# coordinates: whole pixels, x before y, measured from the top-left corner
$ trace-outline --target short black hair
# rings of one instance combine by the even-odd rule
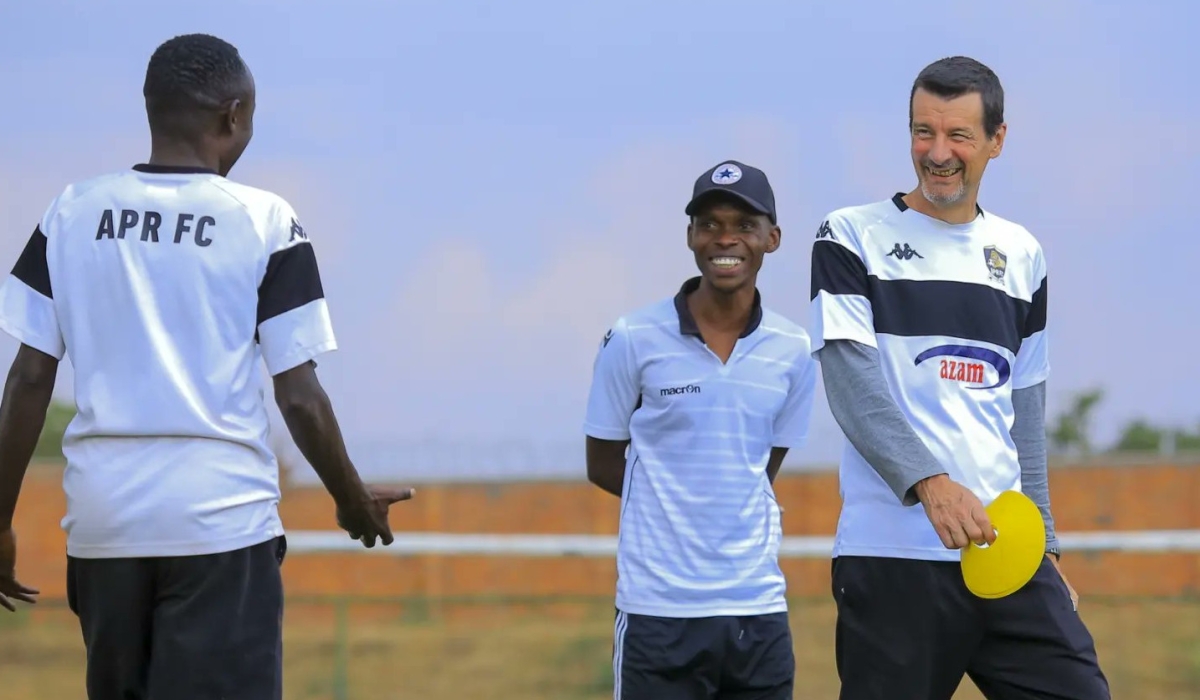
[[[925,67],[915,79],[910,93],[909,114],[909,124],[911,129],[913,97],[918,89],[923,89],[943,99],[952,99],[970,93],[979,93],[983,103],[983,125],[988,138],[993,137],[1004,122],[1004,92],[998,77],[989,67],[974,59],[962,56],[956,56],[941,59]]]
[[[143,90],[151,126],[161,125],[165,127],[170,115],[183,115],[187,113],[217,108],[231,100],[242,96],[248,69],[236,47],[215,36],[197,33],[177,36],[161,44],[149,59]]]

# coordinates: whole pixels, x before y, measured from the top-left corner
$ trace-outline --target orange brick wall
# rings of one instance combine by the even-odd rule
[[[611,596],[616,574],[613,560],[572,557],[515,559],[511,557],[308,555],[291,554],[285,564],[285,579],[290,595],[384,595],[557,594]],[[421,485],[416,498],[393,509],[394,531],[433,531],[458,533],[615,534],[619,501],[582,481],[574,482]],[[1061,531],[1104,530],[1200,529],[1200,462],[1057,466],[1050,472],[1056,522]],[[58,525],[64,506],[58,467],[31,468],[22,492],[16,524],[19,539],[18,568],[19,577],[51,599],[64,595],[65,537]],[[1064,566],[1080,594],[1200,594],[1200,554],[1145,555],[1066,553]],[[784,530],[787,535],[833,535],[839,507],[836,474],[824,472],[781,476],[775,490],[784,509]],[[292,530],[327,530],[335,528],[331,499],[319,488],[288,488],[280,505],[285,526]],[[828,561],[784,560],[790,588],[797,595],[828,593]]]

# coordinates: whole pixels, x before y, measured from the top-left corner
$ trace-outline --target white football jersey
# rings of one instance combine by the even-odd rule
[[[617,608],[625,613],[673,617],[765,614],[787,610],[785,580],[778,563],[782,515],[766,470],[772,447],[801,448],[807,437],[817,371],[805,330],[762,306],[758,294],[752,318],[725,364],[706,346],[684,296],[698,286],[699,277],[687,281],[677,295],[621,317],[606,335],[596,356],[584,427],[586,435],[603,440],[629,440],[619,524]]]
[[[277,463],[268,444],[268,421],[260,359],[272,376],[336,348],[313,247],[291,206],[277,195],[230,181],[204,169],[140,165],[67,187],[50,206],[0,290],[0,327],[22,343],[57,358],[69,357],[74,369],[74,394],[78,412],[64,434],[66,513],[62,524],[68,535],[68,555],[86,558],[193,555],[239,549],[283,534],[277,506],[280,495]]]
[[[1013,420],[1012,391],[1045,381],[1049,372],[1047,341],[1047,269],[1040,243],[1023,227],[980,209],[972,222],[954,226],[908,208],[899,193],[890,200],[836,210],[822,223],[812,250],[812,326],[814,354],[830,340],[852,340],[877,348],[892,396],[916,432],[954,480],[968,487],[987,505],[1004,490],[1020,490],[1020,469],[1010,431]],[[835,554],[955,560],[960,551],[945,549],[920,505],[903,506],[878,474],[847,441],[840,465],[840,482],[843,504],[836,535]]]

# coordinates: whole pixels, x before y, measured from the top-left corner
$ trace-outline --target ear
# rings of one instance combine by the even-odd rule
[[[774,225],[769,231],[767,245],[765,249],[765,253],[773,253],[780,247],[782,234],[781,228],[777,225]]]
[[[694,225],[694,220],[690,219],[686,229],[686,239],[688,249],[694,251],[693,245]]]
[[[226,104],[221,116],[221,122],[223,130],[227,133],[234,133],[237,129],[242,119],[242,108],[243,104],[241,100],[235,98]]]
[[[1006,123],[1002,123],[998,128],[996,133],[992,139],[992,147],[988,157],[991,159],[995,159],[1001,154],[1006,136],[1007,127]]]

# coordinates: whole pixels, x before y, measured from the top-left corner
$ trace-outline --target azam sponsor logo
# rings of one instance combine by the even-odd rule
[[[985,375],[985,367],[982,363],[961,361],[949,359],[941,359],[939,377],[945,379],[974,384],[983,384]]]
[[[982,385],[986,380],[987,366],[994,368],[997,374],[996,383],[985,386],[968,386],[969,389],[992,389],[1005,385],[1011,376],[1011,365],[1005,357],[994,351],[979,347],[956,345],[942,345],[927,350],[916,356],[914,364],[918,366],[929,359],[940,358],[939,377],[943,380]]]
[[[660,396],[664,397],[685,394],[701,393],[701,388],[697,385],[690,384],[685,386],[664,388],[660,390]]]

